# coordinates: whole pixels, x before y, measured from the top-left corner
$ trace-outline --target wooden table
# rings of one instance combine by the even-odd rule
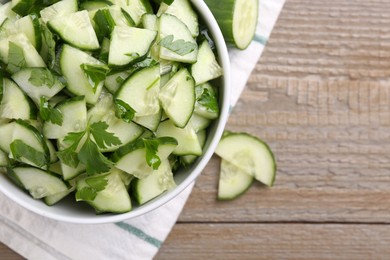
[[[264,53],[256,67],[238,104],[230,118],[227,129],[235,131],[245,131],[260,137],[270,145],[276,155],[278,163],[276,185],[272,189],[256,184],[243,196],[232,202],[217,202],[216,197],[219,162],[214,156],[198,180],[191,196],[173,230],[157,255],[157,259],[388,259],[390,252],[390,82],[390,1],[384,0],[313,1],[309,0],[288,0],[285,5]],[[19,259],[16,255],[4,246],[0,246],[0,259]]]

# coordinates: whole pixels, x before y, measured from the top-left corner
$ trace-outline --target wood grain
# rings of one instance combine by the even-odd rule
[[[216,202],[219,160],[215,155],[197,181],[194,189],[176,225],[155,259],[199,259],[203,258],[220,259],[388,259],[390,236],[390,81],[390,0],[349,0],[345,1],[287,0],[263,54],[230,118],[227,129],[235,131],[245,131],[260,137],[268,143],[276,155],[278,166],[277,178],[274,188],[267,188],[257,183],[243,196],[232,202]],[[10,255],[8,249],[0,246],[0,258]]]

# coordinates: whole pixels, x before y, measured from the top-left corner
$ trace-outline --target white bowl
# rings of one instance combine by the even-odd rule
[[[216,21],[212,14],[206,5],[202,0],[191,0],[192,4],[202,19],[206,24],[215,42],[218,53],[219,62],[223,68],[224,76],[219,79],[220,89],[220,105],[221,109],[219,118],[210,126],[208,135],[204,150],[204,154],[190,167],[182,170],[175,174],[176,188],[158,197],[143,205],[139,206],[134,205],[132,211],[121,214],[106,214],[96,215],[93,209],[84,203],[76,203],[73,198],[64,200],[53,206],[47,206],[42,200],[35,200],[9,180],[4,174],[0,174],[0,191],[8,197],[25,208],[38,214],[56,220],[73,223],[92,224],[116,222],[140,216],[163,205],[167,202],[174,198],[198,177],[212,156],[224,129],[228,116],[230,93],[230,64],[226,45],[224,39]]]

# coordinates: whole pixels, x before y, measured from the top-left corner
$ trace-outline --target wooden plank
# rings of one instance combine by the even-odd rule
[[[20,260],[25,259],[19,255],[12,250],[6,246],[4,244],[0,243],[0,259],[5,260]]]
[[[388,259],[390,252],[390,230],[388,226],[378,225],[312,224],[245,224],[241,223],[235,224],[177,224],[156,257],[155,260],[171,259],[233,259],[322,259]]]

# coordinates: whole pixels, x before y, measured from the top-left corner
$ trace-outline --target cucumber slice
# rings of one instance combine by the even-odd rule
[[[66,42],[72,45],[81,49],[90,50],[94,50],[99,48],[100,46],[95,32],[89,17],[88,11],[84,10],[68,14],[65,16],[61,16],[53,18],[48,22],[48,27],[53,30]]]
[[[114,74],[108,75],[105,80],[104,83],[104,85],[106,88],[111,94],[115,94],[120,87],[130,75],[130,72],[128,71],[121,71]]]
[[[15,123],[10,144],[10,152],[9,157],[18,161],[24,163],[41,168],[46,168],[50,163],[50,151],[47,145],[47,143],[42,134],[33,126],[29,122],[18,119]]]
[[[215,151],[215,153],[225,160],[229,162],[243,171],[253,176],[257,180],[268,186],[272,186],[274,182],[276,173],[276,164],[274,156],[268,145],[258,138],[254,136],[244,133],[235,133],[227,132],[221,139]]]
[[[197,55],[198,49],[197,44],[186,25],[175,16],[167,14],[162,14],[159,19],[159,40],[160,38],[159,47],[159,57],[163,59],[182,62],[185,63],[195,63],[197,59]],[[176,48],[178,44],[173,43],[181,41],[180,47]],[[166,44],[162,44],[166,39],[171,38]]]
[[[9,52],[11,43],[14,44],[23,50],[23,55],[25,62],[25,67],[46,67],[46,65],[42,58],[37,51],[30,41],[24,33],[18,33],[9,36],[9,37],[0,40],[0,58],[5,64],[9,64],[11,62],[15,62],[15,60],[9,59]],[[11,69],[11,74],[17,71],[16,69]],[[9,65],[6,69],[10,70]]]
[[[34,199],[39,199],[48,196],[67,191],[69,187],[59,177],[46,171],[31,167],[16,167],[12,169],[8,168],[8,173],[13,180],[27,190]]]
[[[246,49],[249,45],[254,37],[258,19],[258,10],[259,0],[227,0],[223,1],[217,0],[205,0],[205,2],[213,14],[220,27],[226,42],[240,49]]]
[[[204,40],[199,47],[198,53],[197,62],[191,66],[191,73],[194,78],[196,85],[198,85],[219,77],[222,75],[222,69],[216,60],[215,56],[207,40]]]
[[[0,6],[0,26],[7,18],[11,20],[11,21],[16,20],[18,15],[12,10],[12,2],[8,2]]]
[[[159,17],[162,13],[169,14],[175,16],[185,24],[191,33],[191,34],[195,39],[199,34],[199,29],[198,18],[197,14],[193,9],[190,3],[190,1],[186,0],[174,0],[169,6],[165,3],[161,3],[160,8],[157,14]]]
[[[206,130],[202,130],[198,132],[197,131],[197,135],[200,146],[203,148],[203,147],[205,144],[207,136]],[[185,156],[181,156],[181,160],[185,165],[189,165],[195,161],[198,157],[199,156],[191,155],[183,155]]]
[[[160,74],[159,65],[157,65],[152,67],[143,69],[135,73],[125,81],[121,87],[116,94],[115,99],[121,100],[127,104],[133,109],[135,110],[135,116],[146,116],[153,115],[159,112],[160,106],[158,96],[160,89]]]
[[[212,120],[209,119],[195,113],[193,113],[190,119],[189,123],[193,129],[194,129],[196,133],[205,129],[209,126],[212,121]]]
[[[113,155],[112,159],[115,163],[115,167],[123,171],[133,175],[138,178],[142,179],[148,176],[153,173],[153,168],[149,166],[146,160],[146,155],[147,151],[145,147],[144,139],[137,139],[137,140],[122,147],[115,151]],[[171,137],[160,137],[160,138],[153,139],[159,144],[158,147],[157,155],[160,159],[162,161],[168,158],[177,145],[177,141]]]
[[[72,94],[80,96],[85,96],[85,99],[88,104],[95,104],[99,98],[104,82],[103,80],[94,88],[90,82],[87,76],[81,67],[82,64],[91,65],[95,65],[99,66],[104,64],[90,55],[78,49],[64,43],[60,56],[60,65],[63,75],[67,81],[67,88]]]
[[[218,188],[218,194],[217,196],[218,200],[232,200],[236,198],[246,192],[250,187],[254,180],[253,176],[247,173],[233,164],[223,159],[221,161],[219,181]]]
[[[183,68],[178,72],[162,87],[158,96],[164,111],[168,116],[178,127],[182,128],[186,126],[193,112],[195,104],[195,84],[193,79],[191,75],[187,69]]]
[[[155,31],[158,31],[158,27],[157,16],[154,14],[144,14],[141,19],[143,28]]]
[[[0,125],[0,137],[1,135],[0,142],[0,149],[8,154],[10,153],[10,145],[12,141],[12,139],[14,128],[16,123],[14,122],[10,122],[12,123],[8,123]]]
[[[106,0],[97,0],[93,1],[87,1],[80,3],[80,9],[91,11],[106,8],[112,5],[112,4],[110,1]]]
[[[3,93],[0,105],[0,117],[4,118],[13,119],[36,119],[37,113],[37,108],[28,96],[11,80],[4,78],[3,81]]]
[[[102,175],[82,178],[77,181],[76,188],[77,189],[76,198],[77,201],[85,201],[93,207],[94,207],[97,213],[109,212],[118,213],[122,213],[130,211],[132,208],[130,197],[128,192],[120,176],[120,173],[114,169],[108,174]],[[92,199],[84,198],[83,193],[95,188],[96,197]],[[98,190],[94,187],[97,183],[101,181],[102,177],[104,178],[107,183],[103,190]]]
[[[85,100],[83,96],[78,96],[73,98],[61,102],[56,106],[63,115],[63,120],[62,125],[53,124],[52,122],[46,121],[43,126],[43,133],[46,138],[51,139],[57,139],[65,137],[68,133],[73,132],[80,132],[85,130],[87,122],[87,113],[86,104]]]
[[[133,122],[153,132],[155,132],[157,129],[160,123],[162,116],[162,109],[161,109],[156,113],[151,115],[143,116],[136,116],[133,118]]]
[[[77,0],[61,0],[56,3],[45,8],[40,11],[41,19],[44,23],[46,23],[52,19],[56,18],[57,17],[63,17],[76,12],[78,11],[78,5]]]
[[[165,120],[167,121],[161,122],[156,132],[156,136],[161,137],[166,136],[175,137],[178,143],[177,147],[173,150],[173,154],[178,155],[195,155],[200,156],[202,153],[202,148],[200,144],[196,133],[194,129],[188,124],[183,128],[176,127],[171,120]]]
[[[10,19],[6,19],[2,25],[0,31],[0,37],[3,38],[7,37],[11,35],[21,33],[25,34],[33,46],[38,50],[41,48],[42,41],[42,37],[41,32],[39,18],[35,15],[28,15],[14,21]]]
[[[218,97],[217,93],[217,89],[213,87],[210,83],[205,83],[195,87],[196,97],[196,101],[195,106],[194,113],[203,117],[211,120],[216,119],[219,115]]]
[[[108,64],[116,66],[123,66],[132,62],[134,62],[145,56],[148,52],[152,43],[156,37],[157,32],[152,30],[136,28],[127,26],[115,26],[111,36],[110,49],[108,59]],[[131,44],[127,43],[131,42]]]
[[[160,167],[151,174],[145,178],[141,179],[135,179],[131,185],[132,194],[134,195],[134,199],[141,205],[160,195],[166,191],[176,187],[176,184],[174,180],[172,170],[170,164],[168,160],[161,161]]]
[[[55,75],[49,70],[45,68],[24,68],[12,75],[12,78],[27,95],[38,105],[40,104],[40,98],[44,95],[48,100],[54,96],[66,86],[61,82],[59,77]]]
[[[153,12],[150,2],[146,0],[111,0],[114,4],[119,6],[125,10],[134,22],[134,26],[138,26],[141,22],[141,18],[144,14]]]

